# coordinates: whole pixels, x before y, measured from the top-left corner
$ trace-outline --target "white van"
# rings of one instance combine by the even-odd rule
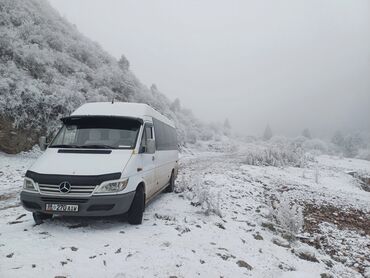
[[[141,224],[145,205],[162,190],[172,193],[178,170],[178,149],[176,131],[173,123],[163,115],[147,105],[135,103],[104,102],[84,104],[68,117],[62,118],[63,125],[55,137],[47,147],[44,137],[40,139],[40,147],[46,150],[38,160],[30,167],[25,176],[23,188],[20,197],[23,207],[32,212],[36,224],[40,224],[45,220],[51,218],[53,214],[62,215],[91,216],[126,215],[130,224]]]

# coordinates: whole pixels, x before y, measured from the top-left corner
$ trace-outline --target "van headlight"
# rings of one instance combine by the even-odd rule
[[[118,193],[124,190],[127,186],[129,179],[124,179],[126,180],[112,181],[104,182],[96,188],[94,194],[99,194],[114,193]]]
[[[38,192],[37,187],[35,183],[32,179],[26,178],[24,179],[23,188],[25,190]]]

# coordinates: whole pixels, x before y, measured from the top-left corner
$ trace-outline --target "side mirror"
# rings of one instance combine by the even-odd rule
[[[153,139],[148,139],[147,142],[147,151],[146,149],[147,153],[153,154],[154,153],[155,153],[156,148],[155,145],[155,140]]]
[[[47,147],[46,137],[45,136],[41,136],[39,139],[39,146],[41,151],[45,151]]]

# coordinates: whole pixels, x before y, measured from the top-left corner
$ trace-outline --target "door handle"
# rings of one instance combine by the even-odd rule
[[[156,160],[155,159],[154,155],[153,157],[152,155],[152,161]]]

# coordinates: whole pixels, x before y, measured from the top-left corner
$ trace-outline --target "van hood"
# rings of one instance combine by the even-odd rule
[[[122,172],[127,164],[132,155],[132,150],[105,150],[99,153],[100,150],[95,152],[76,153],[71,149],[48,148],[43,155],[39,157],[29,170],[41,174],[72,175],[101,175],[111,173]],[[63,152],[68,150],[68,153]]]

